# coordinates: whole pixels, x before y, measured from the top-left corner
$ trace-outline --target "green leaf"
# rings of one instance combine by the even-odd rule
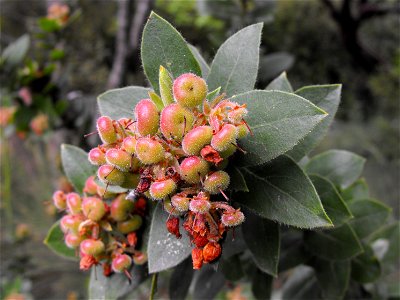
[[[4,61],[8,68],[12,68],[20,64],[26,55],[29,49],[30,43],[30,38],[28,34],[25,34],[17,39],[17,40],[6,47],[2,53],[1,57]]]
[[[365,159],[351,152],[342,150],[329,150],[313,157],[305,166],[305,171],[309,174],[315,173],[325,177],[341,188],[346,188],[356,181],[361,174],[363,170]]]
[[[304,239],[308,251],[321,258],[329,260],[345,260],[354,257],[363,252],[363,249],[360,242],[353,229],[347,224],[343,224],[342,226],[327,230],[321,230],[313,232],[306,232]]]
[[[359,238],[362,239],[368,236],[383,226],[390,214],[391,208],[378,201],[370,199],[362,199],[358,200],[355,200],[349,203],[350,210],[354,216],[354,219],[350,220],[349,223],[352,227],[356,233]]]
[[[160,95],[164,106],[166,106],[174,102],[173,91],[172,92],[173,85],[173,81],[168,71],[163,66],[159,66],[159,83]]]
[[[351,271],[350,264],[350,260],[338,261],[331,261],[319,258],[315,258],[311,263],[311,265],[314,269],[315,274],[319,284],[321,288],[324,299],[342,299],[344,296],[349,284]]]
[[[229,259],[230,257],[243,252],[247,249],[247,247],[244,240],[242,230],[231,230],[227,232],[226,237],[222,243],[221,244],[221,245],[223,249],[221,256],[224,259]]]
[[[293,55],[286,52],[275,52],[260,56],[260,70],[262,70],[259,75],[258,81],[259,80],[264,82],[273,78],[279,74],[290,69],[292,66],[295,60]]]
[[[161,111],[163,109],[164,105],[161,98],[156,93],[152,91],[149,91],[148,93],[150,98],[156,106],[158,111]]]
[[[328,116],[323,120],[298,144],[290,151],[287,153],[297,161],[309,153],[322,139],[326,134],[333,120],[339,105],[341,97],[341,85],[335,84],[337,85],[320,85],[303,87],[295,92],[298,95],[308,100],[328,113]]]
[[[189,288],[191,284],[194,273],[192,262],[190,256],[177,266],[174,270],[169,281],[169,295],[170,299],[182,300],[186,298]]]
[[[245,166],[262,164],[269,161],[293,148],[302,139],[322,120],[326,117],[326,113],[307,100],[297,95],[279,91],[266,91],[256,90],[232,97],[232,100],[241,104],[246,103],[249,113],[246,119],[254,134],[240,140],[240,145],[248,152],[244,157],[240,163]]]
[[[341,195],[343,199],[347,202],[350,202],[354,200],[361,199],[366,199],[370,197],[369,188],[364,178],[360,178],[347,188],[341,191]]]
[[[201,76],[201,70],[199,64],[189,48],[187,44],[178,31],[168,22],[153,12],[152,12],[144,28],[142,37],[141,54],[143,68],[146,75],[156,92],[159,93],[159,68],[162,64],[175,78],[182,74],[190,72]]]
[[[213,299],[222,288],[225,282],[225,278],[221,272],[217,272],[210,267],[203,266],[197,279],[195,283],[193,294],[193,299],[196,300]]]
[[[296,229],[291,227],[287,228],[281,226],[281,239],[280,258],[278,268],[279,273],[280,273],[293,268],[301,264],[305,264],[311,257],[311,254],[307,252],[304,248],[303,241],[303,235],[302,231]]]
[[[233,166],[228,169],[228,171],[230,178],[230,183],[228,189],[235,192],[241,192],[239,191],[245,192],[249,192],[245,179],[242,173],[238,167]]]
[[[239,31],[224,42],[218,50],[212,63],[210,73],[207,79],[209,89],[213,90],[219,86],[223,87],[221,91],[226,93],[229,97],[241,93],[252,90],[256,81],[258,71],[259,59],[259,50],[261,35],[263,24],[259,23],[247,27]]]
[[[68,179],[74,187],[78,193],[82,193],[87,178],[95,174],[97,169],[95,166],[91,165],[88,159],[87,153],[78,147],[66,144],[61,144],[61,158],[64,171]]]
[[[378,260],[375,256],[370,246],[363,244],[364,252],[353,259],[351,263],[351,278],[360,283],[366,283],[373,282],[379,278],[381,274],[381,268],[380,264]]]
[[[137,288],[142,282],[148,278],[146,267],[144,266],[134,265],[130,271],[132,281],[130,284],[126,275],[122,273],[121,275],[116,273],[108,277],[104,276],[101,267],[94,267],[91,272],[88,290],[88,298],[91,300],[115,300],[126,295],[131,291]]]
[[[38,22],[39,26],[43,31],[47,32],[51,32],[58,31],[61,27],[61,26],[57,21],[53,19],[49,19],[45,17],[41,18],[40,18]]]
[[[109,116],[111,118],[117,120],[121,118],[134,118],[134,109],[136,105],[141,99],[145,99],[149,97],[147,93],[151,90],[143,87],[132,86],[128,87],[115,89],[110,90],[98,96],[98,104],[100,112],[103,115]]]
[[[202,76],[205,80],[207,78],[210,71],[210,67],[208,65],[206,61],[201,54],[198,49],[194,46],[190,44],[189,43],[189,47],[197,61],[198,62],[201,69]]]
[[[293,89],[287,77],[287,75],[285,71],[284,70],[278,77],[271,81],[265,89],[268,90],[276,90],[283,91],[291,93],[293,92]]]
[[[216,88],[216,89],[212,91],[207,94],[206,99],[209,101],[211,101],[215,99],[217,95],[219,95],[221,88],[222,87],[220,87]]]
[[[282,299],[292,299],[301,300],[303,299],[308,300],[312,299],[314,300],[321,299],[320,295],[320,290],[315,276],[312,268],[305,266],[298,266],[284,284],[282,288]]]
[[[346,204],[341,197],[339,193],[333,184],[327,179],[321,176],[317,175],[310,175],[310,178],[321,200],[322,204],[333,223],[336,226],[340,225],[353,217]]]
[[[58,255],[68,259],[76,260],[77,259],[76,255],[76,251],[73,249],[68,248],[65,244],[64,239],[64,234],[61,229],[60,226],[60,221],[57,221],[57,222],[53,224],[51,228],[50,228],[44,241],[44,245],[45,243],[52,251]]]
[[[169,215],[163,210],[163,206],[159,203],[153,213],[148,244],[148,255],[149,273],[156,273],[174,267],[180,263],[191,254],[191,245],[188,236],[186,235],[181,222],[180,231],[182,234],[182,238],[178,239],[167,231],[165,224]]]
[[[320,200],[311,181],[299,166],[291,159],[285,156],[282,156],[269,163],[259,166],[241,169],[244,174],[250,193],[239,193],[237,197],[237,201],[249,208],[262,217],[277,221],[281,223],[302,228],[311,228],[332,225],[330,220],[323,208]]]
[[[279,225],[276,223],[253,214],[249,210],[245,210],[244,212],[246,219],[242,226],[243,236],[248,248],[250,251],[253,259],[258,268],[264,272],[276,277],[277,275],[279,258],[280,244],[280,240]]]
[[[227,280],[232,281],[237,281],[241,279],[244,275],[244,270],[243,272],[242,264],[238,255],[234,255],[227,259],[221,258],[220,260],[219,267],[221,271],[224,275]]]
[[[272,288],[273,277],[257,269],[256,270],[252,278],[252,292],[255,298],[258,299],[270,299]]]

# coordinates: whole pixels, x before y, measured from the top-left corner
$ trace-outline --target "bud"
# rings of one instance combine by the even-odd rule
[[[130,170],[131,162],[131,155],[120,149],[112,148],[106,151],[105,159],[107,163],[113,166],[122,171],[127,172]]]
[[[101,166],[100,166],[97,173],[98,177],[102,182],[106,184],[115,185],[119,186],[119,185],[123,184],[124,180],[125,180],[125,176],[123,172],[117,169],[114,166],[106,164]]]
[[[83,191],[83,192],[88,194],[93,195],[97,193],[97,185],[94,180],[94,176],[89,176],[85,183],[85,185]]]
[[[128,269],[131,265],[132,264],[132,260],[131,257],[125,254],[118,254],[112,261],[112,268],[114,272],[119,273],[123,272]]]
[[[150,138],[145,137],[137,140],[136,146],[135,148],[137,157],[143,164],[147,165],[156,164],[163,160],[165,157],[165,151],[162,145],[162,144],[157,141]]]
[[[55,191],[52,198],[53,200],[54,205],[60,210],[64,210],[66,207],[66,196],[64,192],[60,190],[56,191]]]
[[[113,120],[109,117],[107,116],[103,116],[97,119],[97,130],[100,137],[104,144],[111,144],[116,142],[117,140],[117,134],[113,124]]]
[[[195,128],[194,128],[186,134],[182,142],[182,148],[185,153],[189,155],[199,155],[204,146],[209,145],[213,136],[213,131],[211,127],[209,126],[199,126]]]
[[[207,95],[207,87],[206,83],[204,79],[195,75],[191,73],[187,73],[181,75],[174,80],[173,87],[173,95],[177,102],[181,105],[189,108],[193,108],[201,104]]]
[[[167,180],[157,181],[151,183],[150,190],[150,194],[153,199],[157,200],[161,200],[171,194],[176,190],[177,186],[175,182],[171,179],[165,179]]]
[[[141,136],[152,135],[156,134],[158,130],[159,124],[159,117],[157,108],[155,104],[149,99],[144,99],[139,101],[135,107],[135,117],[137,122],[136,124],[136,128],[138,132]]]
[[[82,238],[79,236],[72,233],[67,233],[65,237],[65,243],[68,248],[74,249],[78,248],[81,242],[82,242]]]
[[[110,216],[116,221],[123,221],[127,219],[129,215],[130,211],[131,213],[134,207],[134,203],[128,200],[126,200],[126,194],[120,194],[119,196],[112,201],[110,208]]]
[[[68,193],[66,197],[66,199],[68,210],[71,214],[77,214],[81,212],[82,208],[82,200],[79,194],[75,193]]]
[[[82,208],[84,215],[89,219],[96,222],[102,219],[106,212],[105,206],[102,200],[96,197],[88,197],[83,199]]]
[[[134,247],[136,247],[138,240],[136,232],[132,232],[127,235],[127,239],[129,246]]]
[[[169,232],[177,237],[175,238],[181,238],[181,235],[179,231],[179,218],[175,217],[171,217],[166,221],[166,225],[168,232]]]
[[[192,251],[192,257],[193,269],[201,269],[203,262],[203,253],[202,249],[196,248],[195,247]]]
[[[162,133],[166,139],[173,139],[177,141],[181,141],[183,137],[188,131],[192,129],[194,121],[194,116],[192,112],[178,104],[174,103],[167,106],[163,109],[161,115],[160,127]]]
[[[203,255],[204,263],[208,263],[213,261],[219,257],[221,255],[222,249],[219,243],[209,242],[208,244],[204,246],[203,251]]]
[[[229,186],[230,180],[229,174],[223,171],[217,171],[207,176],[205,180],[203,185],[204,189],[212,194],[217,194],[224,190]]]
[[[226,212],[222,215],[221,220],[221,221],[224,225],[228,227],[232,227],[237,226],[244,222],[245,218],[243,213],[239,210],[237,210],[233,212]]]
[[[219,151],[223,151],[227,149],[231,145],[236,143],[237,135],[238,135],[237,130],[235,126],[231,124],[225,124],[213,137],[211,141],[211,145],[215,150]]]
[[[96,256],[104,252],[105,250],[105,246],[103,242],[99,240],[90,239],[86,239],[82,241],[80,245],[80,249],[82,253],[87,255]]]
[[[172,196],[171,201],[172,204],[174,208],[181,212],[186,212],[189,208],[189,198],[181,194],[176,194]]]
[[[88,159],[91,164],[99,166],[105,164],[106,162],[105,154],[104,153],[100,148],[96,147],[96,148],[91,149],[88,154]]]
[[[117,225],[117,228],[121,233],[126,234],[130,233],[137,230],[141,227],[143,221],[142,220],[141,216],[137,215],[133,215],[131,219],[121,222],[120,221]]]
[[[182,178],[183,179],[187,182],[191,184],[194,184],[200,182],[200,178],[205,176],[208,172],[209,170],[209,166],[207,162],[203,159],[199,157],[195,156],[191,156],[191,157],[186,158],[181,162],[180,169],[180,174]]]

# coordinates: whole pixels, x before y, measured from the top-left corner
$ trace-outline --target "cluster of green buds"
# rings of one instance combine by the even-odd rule
[[[244,214],[227,203],[228,198],[224,192],[228,188],[230,181],[228,173],[224,171],[228,164],[228,160],[238,149],[242,151],[236,141],[251,132],[244,119],[247,113],[245,106],[234,102],[215,92],[209,94],[205,80],[191,73],[182,74],[174,80],[164,67],[160,67],[160,96],[151,90],[148,99],[141,99],[134,109],[134,119],[125,118],[114,120],[107,116],[101,116],[97,121],[97,131],[103,143],[89,151],[89,161],[98,167],[97,175],[99,180],[107,186],[120,186],[131,190],[127,199],[133,202],[142,197],[162,202],[164,209],[170,214],[166,226],[170,233],[180,237],[179,220],[184,219],[184,227],[195,246],[193,257],[195,270],[200,268],[203,262],[207,263],[217,259],[222,252],[219,243],[227,227],[239,226],[244,220]],[[223,195],[221,202],[210,198],[218,199],[219,195]]]
[[[142,223],[147,211],[147,201],[143,196],[134,203],[126,200],[126,194],[122,193],[117,194],[105,191],[104,187],[96,183],[93,175],[86,180],[83,197],[75,192],[66,193],[60,190],[53,193],[53,202],[57,209],[66,213],[60,220],[60,227],[63,232],[66,246],[76,250],[80,257],[80,268],[87,271],[94,265],[102,264],[104,275],[108,276],[113,272],[119,273],[124,272],[130,279],[129,268],[134,264],[143,265],[147,260],[146,254],[137,249],[140,243]]]

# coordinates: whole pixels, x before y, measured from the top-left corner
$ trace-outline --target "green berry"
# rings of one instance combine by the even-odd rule
[[[165,138],[169,139],[173,139],[177,141],[181,141],[183,137],[188,131],[192,129],[194,121],[194,116],[192,112],[178,104],[174,103],[167,106],[162,110],[161,117],[160,125],[161,131]]]
[[[153,139],[145,137],[138,139],[135,148],[137,157],[143,164],[147,165],[156,164],[163,160],[165,157],[165,151],[161,143]]]
[[[103,242],[99,240],[90,239],[86,239],[81,242],[80,247],[81,252],[87,255],[97,256],[98,255],[102,254],[105,250],[105,246]]]
[[[173,206],[170,199],[164,199],[163,202],[163,206],[165,211],[170,214],[174,216],[178,216],[182,214],[181,213],[178,209]]]
[[[129,256],[125,254],[118,254],[112,261],[112,270],[117,273],[119,273],[123,272],[129,268],[131,266],[132,262],[132,258]]]
[[[167,180],[157,181],[153,182],[150,187],[150,194],[153,199],[157,200],[161,200],[163,199],[174,192],[176,192],[175,191],[177,187],[176,183],[171,179],[165,179]]]
[[[129,215],[130,211],[131,213],[134,207],[134,203],[126,199],[126,194],[122,194],[115,198],[112,202],[110,208],[110,216],[116,221],[123,221],[127,219]]]
[[[123,184],[121,184],[122,189],[123,188],[132,189],[136,188],[140,180],[140,175],[136,173],[125,173],[125,180]]]
[[[115,129],[113,124],[113,120],[109,117],[107,116],[103,116],[97,119],[97,130],[100,137],[104,144],[111,144],[116,142],[117,140],[117,133]]]
[[[228,187],[230,180],[229,174],[223,171],[217,171],[213,173],[209,175],[208,175],[204,181],[204,186],[203,184],[204,189],[212,194],[216,194],[220,193],[220,190],[224,190]]]
[[[211,145],[215,150],[220,151],[224,151],[228,149],[232,144],[236,144],[236,140],[238,135],[237,130],[235,126],[231,124],[225,124],[213,137],[211,141]]]
[[[105,157],[108,164],[112,165],[113,166],[122,171],[127,172],[130,170],[131,162],[132,158],[131,155],[124,151],[120,149],[117,149],[113,148],[108,150],[107,151]]]
[[[122,149],[124,150],[128,153],[132,155],[135,154],[135,148],[137,140],[136,138],[132,136],[129,136],[125,138],[122,143]]]
[[[181,212],[185,212],[188,211],[190,198],[187,197],[181,194],[174,194],[176,195],[172,196],[171,201],[172,205],[179,211]]]
[[[100,148],[96,147],[96,148],[91,149],[88,154],[88,159],[91,164],[99,166],[104,164],[106,163],[106,159],[105,154]]]
[[[193,108],[201,104],[207,95],[207,85],[204,79],[195,75],[191,73],[187,73],[181,75],[174,80],[173,87],[173,94],[176,101],[181,105],[189,108]]]
[[[71,232],[72,233],[77,234],[79,230],[79,225],[84,221],[84,217],[81,215],[66,215],[60,219],[60,226],[61,230],[65,233]]]
[[[182,148],[186,154],[191,155],[199,155],[204,146],[209,145],[213,136],[213,131],[211,127],[209,126],[199,126],[195,128],[194,128],[187,133],[184,138],[182,142]]]
[[[72,233],[67,233],[65,237],[65,244],[66,244],[68,248],[74,249],[78,248],[80,244],[82,241],[82,237],[79,236]]]
[[[83,199],[82,208],[84,215],[89,219],[96,222],[103,218],[106,212],[105,206],[103,202],[100,198],[94,197],[88,197]]]
[[[108,164],[107,164],[100,166],[97,173],[98,177],[103,183],[113,185],[117,185],[117,186],[121,185],[125,181],[125,177],[124,173],[113,166]]]
[[[135,107],[136,127],[137,132],[142,136],[153,135],[157,133],[159,125],[159,116],[157,108],[155,104],[149,99],[144,99],[139,101]]]
[[[209,164],[203,158],[196,156],[186,157],[181,163],[180,166],[180,174],[182,178],[183,179],[187,182],[191,184],[199,183],[200,182],[200,178],[204,177],[208,172],[209,170]]]
[[[117,229],[123,234],[127,234],[134,231],[138,230],[141,226],[143,221],[141,216],[137,215],[133,215],[131,219],[117,223]]]
[[[228,227],[232,227],[237,226],[244,222],[245,219],[244,215],[241,211],[237,210],[236,211],[228,213],[224,213],[221,218],[221,222],[226,226]]]

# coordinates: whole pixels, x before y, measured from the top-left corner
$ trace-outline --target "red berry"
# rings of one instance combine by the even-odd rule
[[[123,272],[129,268],[131,266],[132,262],[132,258],[129,256],[125,254],[118,254],[112,261],[112,268],[114,272],[119,273]]]
[[[203,261],[203,253],[202,249],[196,248],[195,247],[192,251],[192,257],[193,269],[200,269],[202,267]]]
[[[194,120],[194,116],[192,112],[178,104],[174,103],[167,106],[162,110],[161,117],[160,125],[161,131],[165,138],[169,139],[173,139],[177,141],[181,141],[183,137],[193,126]]]
[[[174,97],[178,103],[185,107],[192,108],[197,106],[201,104],[206,97],[207,93],[207,85],[204,79],[195,75],[191,73],[181,74],[178,78],[176,78],[173,84],[173,91]]]
[[[117,140],[117,133],[115,129],[113,124],[113,120],[107,116],[103,116],[97,119],[97,130],[102,141],[106,144],[111,144],[116,142]]]
[[[186,158],[181,162],[180,167],[180,174],[182,178],[183,179],[187,182],[192,184],[200,182],[200,178],[204,177],[208,172],[209,170],[209,166],[207,162],[202,158],[196,156],[193,156]]]
[[[209,145],[213,136],[213,131],[211,127],[209,126],[199,126],[195,128],[194,128],[186,134],[182,142],[182,148],[186,154],[191,155],[199,155],[204,146]]]
[[[135,115],[137,123],[136,124],[136,128],[138,132],[141,136],[152,135],[156,134],[158,130],[159,124],[159,117],[156,105],[149,99],[143,99],[136,104],[135,111]]]
[[[208,244],[204,246],[203,251],[203,255],[204,263],[207,263],[215,260],[216,259],[220,256],[222,251],[221,247],[218,243],[210,242]]]
[[[166,222],[166,226],[168,231],[172,234],[176,236],[177,239],[181,238],[181,235],[179,231],[179,218],[175,217],[170,217]]]
[[[156,164],[163,160],[165,157],[165,151],[161,143],[157,141],[150,138],[145,137],[137,140],[136,146],[135,148],[137,157],[142,163],[147,165]]]
[[[156,200],[161,200],[165,198],[176,190],[177,186],[173,179],[167,179],[166,180],[158,181],[153,182],[150,187],[149,191],[152,198]]]

